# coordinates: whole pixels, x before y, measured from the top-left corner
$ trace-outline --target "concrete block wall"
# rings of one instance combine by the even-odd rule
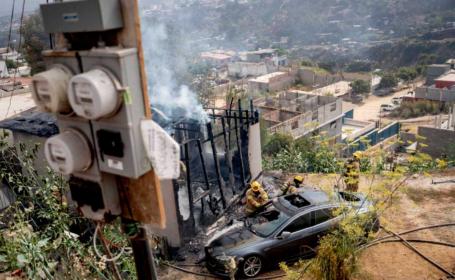
[[[455,131],[451,130],[441,129],[429,127],[418,127],[418,135],[424,138],[421,142],[427,145],[419,145],[419,150],[424,153],[426,153],[434,157],[441,157],[445,154],[446,155],[455,155]]]

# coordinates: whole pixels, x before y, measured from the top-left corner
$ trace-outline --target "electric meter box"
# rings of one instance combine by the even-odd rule
[[[70,194],[70,199],[77,204],[78,207],[86,218],[92,219],[98,221],[109,221],[121,214],[120,199],[119,201],[118,186],[117,181],[114,175],[102,173],[99,179],[95,181],[86,180],[75,177],[71,177],[69,180]]]
[[[33,76],[32,87],[32,97],[39,108],[43,111],[58,114],[68,114],[72,112],[72,109],[68,101],[67,88],[69,81],[73,75],[80,73],[75,51],[73,52],[65,53],[52,51],[44,51],[43,55],[46,66],[46,71],[37,74]]]
[[[74,172],[70,172],[72,176],[83,179],[93,181],[101,181],[101,175],[96,157],[95,144],[93,140],[93,134],[90,121],[76,116],[65,116],[59,115],[57,122],[59,127],[60,133],[54,137],[58,137],[61,135],[70,134],[73,138],[79,142],[79,146],[84,146],[83,149],[71,151],[71,141],[66,141],[61,145],[66,145],[59,149],[70,151],[63,159],[60,156],[60,162],[52,162],[57,159],[59,161],[58,148],[57,146],[57,155],[53,155],[51,149],[48,154],[47,149],[53,148],[45,146],[45,154],[50,166],[55,170],[59,171],[58,165],[62,164],[65,165],[65,162],[61,162],[67,160],[82,162],[86,165],[80,170],[75,170]]]
[[[101,48],[80,52],[84,73],[73,77],[70,84],[69,98],[78,109],[80,116],[87,118],[96,114],[96,119],[91,120],[100,171],[130,178],[138,178],[150,170],[151,165],[142,142],[140,123],[145,117],[144,104],[140,76],[140,69],[136,48],[125,49],[117,48]]]
[[[47,33],[65,33],[88,32],[97,32],[123,28],[123,22],[119,0],[78,0],[72,1],[58,2],[40,5],[44,28]]]

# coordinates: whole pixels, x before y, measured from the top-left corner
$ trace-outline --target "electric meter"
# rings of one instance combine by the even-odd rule
[[[81,172],[87,170],[92,164],[92,152],[89,143],[83,134],[76,130],[72,129],[68,129],[62,133],[48,139],[45,144],[45,156],[51,168],[65,175],[69,175],[76,172]]]
[[[112,115],[117,111],[120,104],[120,99],[116,84],[115,78],[104,69],[94,69],[85,73],[74,76],[70,81],[69,88],[69,101],[75,113],[80,116],[87,119],[95,120]]]
[[[32,89],[32,96],[35,102],[41,110],[54,113],[67,113],[71,112],[71,107],[68,101],[67,92],[67,86],[72,74],[71,70],[62,65],[54,65],[48,70],[40,73],[33,76]]]

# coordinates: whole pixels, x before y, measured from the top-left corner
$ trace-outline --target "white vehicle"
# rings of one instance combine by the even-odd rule
[[[389,112],[393,110],[398,107],[398,106],[391,104],[382,104],[380,107],[380,111],[383,112]]]

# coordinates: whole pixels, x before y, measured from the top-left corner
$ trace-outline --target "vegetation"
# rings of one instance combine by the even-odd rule
[[[390,112],[389,117],[395,117],[405,119],[418,117],[428,115],[434,115],[438,114],[442,112],[446,113],[449,109],[447,107],[441,108],[437,101],[435,102],[423,100],[422,101],[408,102],[404,102],[397,108]]]
[[[15,192],[16,201],[0,214],[0,219],[4,224],[0,236],[0,272],[12,271],[29,279],[113,279],[114,272],[105,260],[96,256],[91,243],[94,225],[89,221],[80,217],[73,206],[67,203],[66,196],[68,189],[65,179],[49,170],[42,174],[34,168],[34,161],[38,146],[28,147],[22,144],[18,147],[20,152],[16,153],[14,148],[9,148],[2,142],[0,155],[4,161],[0,165],[1,182]],[[135,278],[134,264],[130,253],[125,253],[117,263],[121,273],[125,278]],[[123,247],[127,245],[127,241],[120,232],[117,225],[103,229],[104,235],[115,241],[115,246]],[[119,251],[115,248],[113,254]],[[105,251],[99,247],[98,251]]]
[[[16,61],[10,59],[6,59],[5,62],[6,65],[8,69],[14,69],[18,68],[18,63],[17,65]]]
[[[23,43],[23,51],[25,59],[30,66],[32,75],[39,72],[43,71],[45,66],[43,60],[41,52],[48,47],[49,42],[49,38],[44,31],[42,22],[40,14],[36,13],[31,15],[26,19],[24,21],[22,29]]]
[[[372,241],[375,235],[372,230],[376,222],[387,209],[394,206],[395,197],[405,190],[405,184],[412,174],[419,173],[424,173],[430,170],[443,169],[447,167],[447,162],[438,159],[434,160],[426,154],[419,153],[409,157],[406,165],[397,165],[393,171],[386,167],[385,160],[387,154],[381,149],[367,151],[361,159],[361,170],[369,185],[364,193],[369,200],[374,203],[370,207],[371,215],[361,214],[355,208],[345,207],[336,210],[337,214],[342,214],[342,219],[338,228],[320,239],[315,258],[308,260],[302,260],[291,266],[281,263],[280,267],[286,274],[289,280],[311,279],[320,280],[343,280],[356,279],[362,272],[358,262],[364,244]],[[340,175],[334,175],[335,186],[342,180]],[[333,186],[327,186],[326,190],[333,195]]]
[[[378,87],[380,89],[386,88],[390,88],[394,87],[398,85],[398,80],[395,74],[391,73],[385,73],[382,77],[381,81]]]
[[[368,61],[358,60],[350,63],[345,67],[345,71],[350,72],[370,72],[373,68],[372,63]]]
[[[350,85],[354,94],[360,94],[367,95],[370,93],[371,89],[370,83],[366,81],[362,80],[356,80],[352,82],[351,81]]]
[[[418,77],[419,74],[415,67],[402,67],[398,69],[398,73],[397,74],[398,78],[399,78],[405,82],[408,83],[414,80]]]

